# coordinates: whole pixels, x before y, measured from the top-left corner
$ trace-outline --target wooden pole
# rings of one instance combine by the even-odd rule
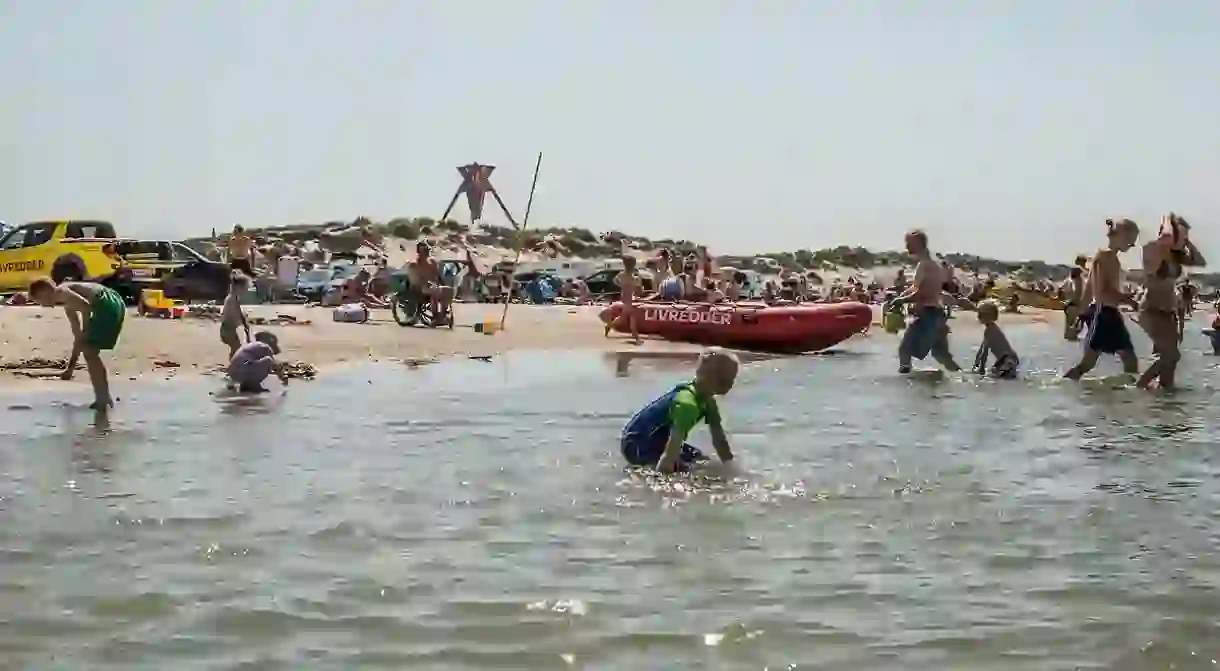
[[[517,251],[513,266],[514,273],[519,262],[523,249],[525,238],[525,231],[527,227],[538,180],[543,155],[540,151],[537,158],[535,170],[525,212],[521,226],[516,233]],[[506,317],[511,297],[512,279],[510,275],[509,294],[505,300],[500,326],[501,331],[505,329]]]

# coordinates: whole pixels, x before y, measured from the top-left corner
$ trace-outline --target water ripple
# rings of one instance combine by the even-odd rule
[[[36,398],[0,432],[13,438],[0,453],[0,657],[15,668],[200,668],[859,669],[1216,669],[1220,624],[1220,462],[1209,439],[1220,427],[1211,410],[1220,370],[1203,365],[1202,343],[1188,340],[1182,392],[1157,397],[1099,379],[1079,387],[1059,381],[1056,371],[1079,351],[1047,330],[1014,328],[1009,336],[1035,366],[1016,384],[951,376],[936,384],[913,383],[892,374],[894,339],[880,334],[849,345],[858,354],[751,361],[722,407],[743,471],[726,477],[659,476],[621,466],[617,433],[638,406],[688,373],[673,366],[641,366],[618,378],[615,363],[584,355],[514,355],[476,366],[438,364],[405,377],[371,368],[320,380],[251,413],[210,401],[206,383],[131,389],[110,433],[99,433],[71,409]]]

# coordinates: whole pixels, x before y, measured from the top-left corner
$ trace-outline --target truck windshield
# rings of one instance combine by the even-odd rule
[[[66,228],[65,237],[74,239],[83,238],[101,238],[112,239],[116,237],[115,227],[110,223],[102,221],[82,221],[69,221]]]

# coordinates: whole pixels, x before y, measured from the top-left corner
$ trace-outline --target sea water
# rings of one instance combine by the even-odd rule
[[[1215,669],[1220,658],[1220,471],[1215,390],[1220,380],[1204,336],[1188,332],[1180,391],[1169,396],[1057,380],[1080,351],[1045,325],[1008,331],[1023,360],[1023,380],[1005,382],[951,375],[939,383],[896,375],[896,337],[879,333],[844,344],[836,354],[748,362],[723,408],[743,476],[733,481],[663,480],[625,473],[616,447],[620,427],[637,408],[691,373],[687,362],[617,360],[597,353],[527,353],[419,367],[358,367],[252,399],[223,397],[216,379],[116,387],[123,399],[107,430],[98,429],[82,398],[8,396],[0,437],[0,664],[5,669],[815,669]],[[973,360],[972,331],[960,329],[953,350],[963,364]],[[702,429],[693,441],[711,448]]]

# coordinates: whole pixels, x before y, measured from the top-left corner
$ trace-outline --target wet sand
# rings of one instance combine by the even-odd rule
[[[288,305],[246,307],[249,318],[271,320],[282,314],[297,319],[297,325],[252,325],[253,330],[267,329],[279,336],[285,360],[306,362],[321,368],[373,361],[414,364],[451,356],[486,357],[513,350],[588,350],[695,351],[699,346],[647,338],[639,348],[629,344],[629,337],[617,333],[606,339],[597,317],[600,307],[510,305],[505,330],[489,336],[475,331],[474,324],[499,319],[504,306],[479,304],[458,304],[455,329],[402,328],[394,322],[388,310],[376,310],[366,324],[335,323],[329,308]],[[118,378],[214,373],[226,362],[227,348],[219,342],[219,322],[197,318],[173,320],[140,317],[130,313],[117,349],[106,354],[107,367]],[[8,364],[28,358],[63,359],[71,349],[71,332],[61,309],[9,306],[0,309],[0,331],[4,349],[0,363]],[[1059,313],[1027,309],[1020,315],[1002,315],[1003,324],[1046,322],[1058,329],[1061,318]],[[955,331],[965,333],[978,327],[972,313],[959,312],[951,323]],[[12,372],[0,373],[0,385],[31,381]],[[875,327],[865,338],[895,338]],[[77,373],[78,382],[86,379],[83,370]],[[876,309],[874,325],[880,327]]]

